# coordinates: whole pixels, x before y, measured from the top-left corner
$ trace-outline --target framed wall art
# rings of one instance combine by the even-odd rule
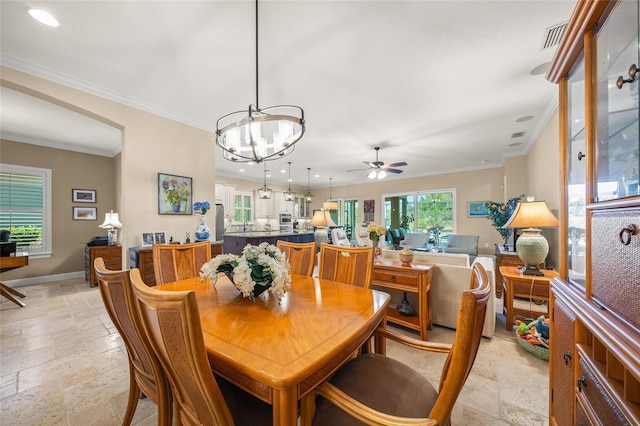
[[[488,217],[488,210],[485,201],[477,201],[475,202],[468,202],[468,206],[467,213],[468,217]]]
[[[96,203],[96,190],[78,189],[72,189],[72,202],[89,203]]]
[[[375,200],[364,200],[364,221],[367,222],[371,222],[374,220],[375,204]]]
[[[97,220],[97,207],[73,207],[73,220]]]
[[[158,173],[158,214],[163,215],[192,215],[192,178],[162,173]]]

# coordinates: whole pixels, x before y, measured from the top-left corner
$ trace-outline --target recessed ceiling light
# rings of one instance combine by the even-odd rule
[[[284,169],[283,168],[280,172],[282,173],[286,173],[287,171]]]
[[[533,119],[535,117],[530,115],[528,116],[524,116],[519,118],[514,121],[518,123],[529,121]]]
[[[481,164],[483,164],[489,163],[489,160],[485,160],[487,159],[483,160],[482,159]]]
[[[245,172],[245,169],[239,169],[240,172]]]
[[[49,13],[43,10],[39,9],[28,9],[28,14],[41,23],[51,27],[59,27],[59,22]]]
[[[518,146],[523,144],[520,142],[515,142],[507,145],[509,146],[507,147],[513,147]]]
[[[313,177],[318,178],[321,176],[319,174],[314,174],[316,175]]]

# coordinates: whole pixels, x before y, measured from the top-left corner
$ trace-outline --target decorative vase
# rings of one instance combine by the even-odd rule
[[[374,256],[374,260],[378,260],[380,258],[381,254],[381,249],[379,246],[379,241],[372,241],[373,246],[374,250],[373,249]]]
[[[399,257],[402,262],[403,267],[404,266],[410,266],[411,262],[412,262],[414,257],[414,253],[408,248],[410,247],[405,246],[403,250],[399,253]]]
[[[210,239],[211,235],[211,234],[210,230],[205,221],[205,217],[203,214],[200,218],[198,225],[197,225],[195,233],[196,241],[206,241]]]
[[[261,294],[266,291],[271,287],[271,283],[267,283],[266,285],[261,285],[256,283],[254,286],[253,291],[253,297],[255,298],[259,296]]]
[[[408,302],[407,296],[407,292],[404,292],[403,301],[399,304],[396,307],[397,312],[402,315],[407,316],[415,316],[417,313],[416,309]]]

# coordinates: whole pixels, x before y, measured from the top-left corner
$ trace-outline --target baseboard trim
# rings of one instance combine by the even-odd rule
[[[9,286],[13,288],[26,286],[45,283],[48,282],[80,278],[84,278],[86,272],[82,271],[76,271],[78,272],[73,272],[61,274],[43,276],[3,281],[4,284]]]

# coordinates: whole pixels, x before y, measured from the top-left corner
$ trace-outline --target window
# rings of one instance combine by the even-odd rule
[[[249,193],[236,191],[234,198],[234,221],[241,223],[248,222],[252,222],[252,198],[253,200],[252,194]]]
[[[0,229],[8,229],[11,233],[11,239],[16,242],[18,251],[25,251],[34,256],[49,256],[52,250],[51,231],[51,170],[38,168],[5,164],[0,164]]]
[[[436,226],[442,227],[441,235],[445,236],[454,232],[455,228],[454,220],[455,216],[455,190],[437,190],[433,191],[422,191],[414,193],[385,195],[384,210],[385,214],[384,221],[385,227],[389,229],[399,229],[404,217],[410,219],[405,221],[408,226],[407,232],[427,233],[429,228]]]

